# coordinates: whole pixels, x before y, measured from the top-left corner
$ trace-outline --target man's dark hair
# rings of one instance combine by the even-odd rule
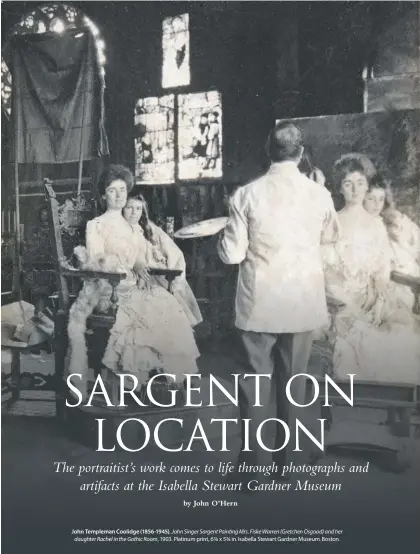
[[[280,162],[288,160],[294,160],[298,158],[302,151],[303,139],[301,130],[294,124],[289,122],[276,123],[274,128],[270,133],[267,143],[267,154],[272,162]]]

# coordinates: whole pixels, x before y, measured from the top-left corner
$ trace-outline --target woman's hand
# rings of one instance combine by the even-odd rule
[[[139,273],[138,271],[138,276],[140,280],[146,281],[146,282],[150,280],[150,272],[149,268],[145,267]]]
[[[143,264],[138,263],[140,264],[135,264],[134,269],[134,271],[137,277],[137,282],[139,286],[144,285],[142,286],[147,285],[147,284],[150,280],[151,275],[150,274],[149,268]]]

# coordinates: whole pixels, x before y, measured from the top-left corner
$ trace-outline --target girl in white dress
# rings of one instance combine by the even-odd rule
[[[112,165],[102,173],[98,187],[107,207],[106,212],[88,223],[86,235],[87,262],[84,267],[99,265],[109,271],[110,266],[126,273],[128,277],[118,285],[118,308],[115,324],[112,329],[102,362],[104,366],[114,373],[126,372],[135,375],[141,384],[147,382],[151,370],[174,374],[178,382],[183,382],[185,373],[194,373],[198,371],[196,361],[199,355],[190,321],[176,298],[161,286],[151,286],[147,270],[149,245],[143,230],[138,224],[132,225],[123,217],[122,211],[127,201],[127,195],[133,186],[133,177],[130,171],[122,166]],[[87,358],[85,352],[81,361],[80,345],[76,339],[93,309],[99,306],[105,309],[111,294],[110,287],[102,284],[99,299],[97,283],[86,282],[71,310],[69,326],[69,336],[72,353],[70,360],[70,373],[87,371]]]
[[[149,220],[147,203],[144,197],[139,194],[129,198],[123,210],[123,215],[133,228],[140,226],[140,231],[146,239],[145,263],[147,267],[181,270],[182,274],[175,278],[171,286],[171,291],[184,310],[192,327],[202,322],[202,316],[197,302],[191,288],[186,279],[186,265],[184,256],[181,250],[169,236],[158,226]],[[162,276],[148,276],[147,283],[149,287],[160,286],[167,289],[167,279]]]
[[[373,216],[382,219],[387,230],[391,249],[391,269],[415,277],[420,278],[420,228],[407,216],[396,209],[390,185],[379,176],[371,184],[364,200],[364,207]],[[401,284],[393,283],[393,289],[399,309],[406,310],[408,323],[414,326],[420,332],[420,317],[412,312],[415,301],[414,294],[410,288]]]
[[[341,227],[341,239],[336,245],[325,249],[325,272],[328,297],[345,306],[335,315],[336,339],[333,356],[334,373],[336,377],[348,380],[348,374],[356,374],[355,380],[394,383],[420,383],[420,341],[406,321],[405,316],[398,308],[393,297],[390,277],[392,253],[385,226],[380,218],[374,217],[365,210],[363,203],[370,181],[375,174],[375,167],[365,156],[358,154],[348,154],[337,161],[334,167],[335,179],[345,200],[345,208],[338,214]]]

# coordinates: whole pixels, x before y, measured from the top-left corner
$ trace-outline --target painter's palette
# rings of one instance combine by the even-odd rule
[[[181,239],[196,238],[210,236],[214,235],[224,229],[228,221],[229,217],[218,217],[189,225],[177,231],[174,235],[175,238]]]

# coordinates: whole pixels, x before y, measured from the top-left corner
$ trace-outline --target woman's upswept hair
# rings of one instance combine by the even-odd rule
[[[125,182],[127,187],[127,193],[131,192],[134,186],[134,178],[132,172],[126,166],[116,164],[112,164],[105,168],[102,172],[99,178],[97,187],[99,195],[103,195],[108,187],[113,181],[117,180],[121,180]]]
[[[362,173],[366,178],[369,184],[376,175],[377,173],[375,166],[369,158],[363,154],[357,153],[350,153],[342,156],[334,163],[333,170],[333,181],[336,187],[339,188],[345,176],[348,174],[356,171]]]
[[[154,244],[154,239],[153,230],[150,222],[148,210],[148,206],[147,202],[142,194],[138,193],[132,195],[127,199],[127,205],[130,200],[134,200],[142,202],[143,207],[142,214],[139,221],[139,224],[143,230],[145,238],[150,242]]]

